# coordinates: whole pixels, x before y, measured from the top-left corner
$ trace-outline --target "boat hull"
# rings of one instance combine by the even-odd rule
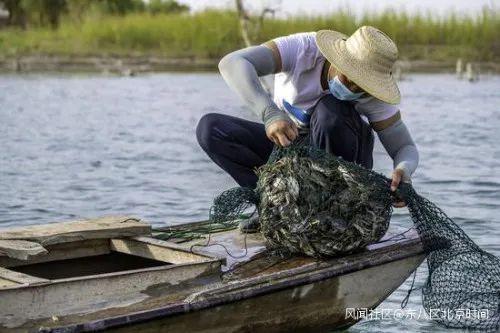
[[[366,309],[374,308],[379,304],[404,282],[426,257],[421,254],[399,260],[322,280],[246,298],[237,296],[252,294],[252,290],[262,289],[263,285],[254,285],[234,291],[228,302],[214,306],[209,303],[217,301],[216,293],[197,302],[208,306],[179,314],[158,313],[163,317],[153,321],[148,320],[155,313],[149,312],[130,317],[121,323],[128,326],[116,327],[111,331],[120,333],[137,332],[145,333],[178,332],[197,332],[201,333],[228,332],[325,332],[350,326],[359,321],[353,318],[346,318],[346,309],[351,308]],[[84,326],[65,328],[67,332],[93,331],[120,325],[119,318],[88,323]],[[141,322],[143,319],[148,321],[129,326],[132,322]]]

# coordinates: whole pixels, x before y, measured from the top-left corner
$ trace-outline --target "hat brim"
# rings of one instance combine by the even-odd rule
[[[331,64],[340,72],[345,75],[358,86],[372,96],[380,100],[390,104],[398,104],[400,101],[400,92],[395,79],[392,75],[392,72],[387,74],[381,73],[375,70],[369,65],[360,61],[350,54],[346,47],[346,43],[344,35],[338,32],[330,30],[321,30],[316,33],[316,42],[320,51]]]

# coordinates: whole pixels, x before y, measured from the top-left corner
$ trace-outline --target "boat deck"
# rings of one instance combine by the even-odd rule
[[[330,265],[335,262],[350,262],[355,254],[344,255],[328,259],[318,259],[307,256],[296,256],[286,259],[270,255],[266,249],[264,237],[259,233],[244,234],[237,229],[218,232],[204,238],[188,241],[180,239],[174,241],[186,249],[193,249],[209,255],[225,258],[227,263],[222,266],[223,277],[228,280],[254,277],[302,267],[317,266],[326,263]],[[376,250],[390,249],[391,251],[397,249],[401,244],[406,245],[419,242],[418,234],[414,228],[406,229],[392,225],[382,239],[378,242],[367,246],[365,250],[359,250],[357,253],[366,258]],[[186,228],[182,224],[179,228]]]

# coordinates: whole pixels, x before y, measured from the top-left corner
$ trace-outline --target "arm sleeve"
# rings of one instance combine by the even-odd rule
[[[391,117],[399,111],[399,106],[386,103],[377,99],[373,97],[368,97],[365,101],[361,102],[355,104],[355,109],[362,114],[366,116],[370,123],[381,121],[385,120]]]
[[[388,153],[393,160],[394,168],[403,170],[404,173],[403,178],[404,181],[410,181],[411,176],[418,166],[419,158],[419,154],[416,146],[406,126],[401,119],[387,128],[377,133],[381,142]]]
[[[280,110],[271,97],[264,89],[258,77],[274,73],[276,66],[272,52],[269,48],[262,46],[253,46],[233,52],[223,57],[219,63],[219,69],[222,76],[229,87],[241,97],[244,101],[262,120],[267,128],[271,123],[277,120],[282,120],[291,121],[284,111]]]

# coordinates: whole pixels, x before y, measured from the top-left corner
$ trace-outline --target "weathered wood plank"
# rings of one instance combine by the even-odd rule
[[[28,260],[34,257],[42,255],[47,254],[48,251],[42,246],[39,243],[22,240],[0,240],[0,256],[5,256],[16,259],[23,260]]]
[[[151,226],[139,219],[128,217],[113,216],[101,218],[49,224],[24,227],[12,229],[6,229],[0,230],[0,239],[21,240],[26,240],[38,242],[43,246],[53,244],[77,241],[81,240],[90,239],[129,237],[143,235],[149,235],[151,232]]]
[[[169,263],[176,264],[193,263],[212,259],[203,255],[193,253],[181,248],[176,244],[147,237],[137,237],[133,239],[111,239],[110,244],[112,250],[123,253],[141,256],[147,258],[162,261]]]
[[[29,259],[29,264],[33,264],[53,261],[70,259],[108,254],[110,252],[109,239],[91,239],[93,240],[88,240],[50,245],[46,246],[48,253],[45,255],[34,257]],[[0,267],[6,267],[4,268],[14,267],[27,264],[26,261],[0,256]]]
[[[212,261],[193,264],[187,264],[178,266],[168,265],[137,270],[61,279],[38,287],[24,287],[25,285],[14,286],[0,292],[0,332],[4,332],[3,328],[8,325],[17,328],[16,332],[39,332],[39,320],[46,318],[54,325],[59,325],[65,322],[63,318],[68,315],[78,317],[98,311],[112,311],[121,309],[127,312],[131,311],[130,307],[141,301],[150,299],[156,293],[165,292],[169,295],[182,291],[186,288],[185,283],[194,283],[200,285],[213,281],[220,281],[220,263]],[[62,322],[55,322],[50,318],[54,316],[60,318]],[[16,327],[22,324],[27,324],[21,327]]]
[[[168,247],[170,249],[186,253],[190,255],[192,254],[204,257],[207,259],[216,259],[223,260],[225,263],[226,256],[224,255],[215,254],[200,248],[201,247],[191,248],[187,248],[184,246],[171,241],[156,239],[152,237],[137,236],[132,238],[131,239],[145,243],[164,247]]]
[[[32,285],[36,284],[47,283],[51,281],[49,280],[40,278],[6,269],[7,268],[0,267],[0,279],[5,280],[11,281],[15,282],[19,284],[27,284]]]
[[[0,278],[0,289],[7,287],[10,287],[14,286],[19,285],[19,283],[4,279]]]

